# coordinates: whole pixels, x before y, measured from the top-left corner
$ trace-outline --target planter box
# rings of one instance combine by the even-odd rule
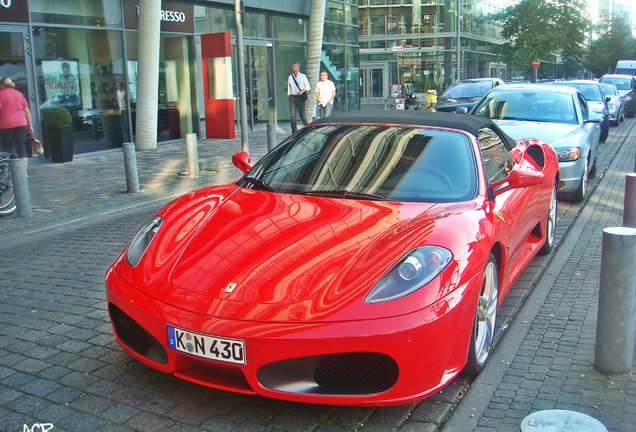
[[[73,126],[69,125],[70,126],[56,127],[47,127],[47,145],[53,162],[60,163],[69,162],[73,160],[74,145]]]

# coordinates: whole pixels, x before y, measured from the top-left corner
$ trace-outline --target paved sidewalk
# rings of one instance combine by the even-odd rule
[[[636,119],[629,119],[619,127],[611,129],[609,142],[603,143],[598,177],[590,181],[589,203],[570,205],[559,201],[558,249],[549,256],[535,258],[510,291],[500,308],[496,351],[486,369],[473,384],[460,377],[437,394],[418,404],[376,409],[366,408],[305,406],[238,396],[230,393],[210,391],[146,369],[114,345],[103,303],[103,261],[104,239],[94,235],[96,220],[107,226],[118,215],[139,214],[141,209],[157,206],[192,189],[236,180],[241,172],[231,164],[231,155],[241,150],[240,138],[229,140],[199,140],[198,151],[202,178],[193,180],[179,174],[186,170],[185,142],[160,143],[156,150],[137,153],[140,183],[146,192],[127,194],[121,150],[77,157],[68,164],[34,164],[28,169],[33,215],[29,220],[12,216],[0,218],[0,254],[26,266],[6,245],[14,245],[21,256],[37,256],[51,273],[15,276],[17,271],[4,274],[4,291],[0,291],[1,309],[12,313],[0,317],[0,379],[0,430],[4,424],[21,425],[29,418],[29,407],[48,406],[49,416],[38,420],[60,418],[55,430],[110,430],[158,430],[369,431],[432,432],[444,427],[446,431],[518,431],[522,418],[536,410],[554,408],[575,410],[599,419],[612,432],[636,431],[636,385],[632,376],[603,377],[592,370],[602,228],[621,224],[625,173],[633,171],[636,148]],[[250,153],[254,162],[266,152],[266,130],[249,131]],[[110,247],[119,250],[130,236],[126,230],[139,222],[131,219],[123,228],[121,224],[110,227]],[[54,252],[70,261],[65,248],[79,248],[86,257],[77,269],[57,259]],[[289,125],[278,130],[278,142],[289,136]],[[51,244],[51,255],[37,253],[47,242]],[[61,234],[44,238],[40,234],[57,228]],[[36,308],[49,312],[36,320],[32,314]],[[86,339],[87,328],[97,336]],[[39,360],[36,354],[46,353],[49,357]]]

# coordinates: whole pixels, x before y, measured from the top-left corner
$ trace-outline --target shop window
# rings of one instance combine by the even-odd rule
[[[198,119],[196,92],[193,73],[189,64],[193,58],[191,37],[171,34],[161,34],[159,66],[159,83],[157,129],[157,141],[163,141],[182,138],[188,133],[197,132],[198,128],[193,119]],[[128,58],[128,69],[131,109],[132,130],[135,134],[137,95],[137,80],[138,36],[137,32],[128,32],[126,39]]]
[[[30,0],[29,3],[29,8],[31,15],[31,20],[36,23],[68,24],[94,26],[117,26],[122,24],[120,5],[118,0]]]
[[[288,17],[274,16],[273,20],[274,38],[282,40],[299,41],[306,41],[306,21],[300,18],[292,18]]]
[[[243,23],[243,33],[245,37],[266,38],[271,37],[269,18],[267,15],[256,13],[247,12],[244,16]]]
[[[123,142],[128,140],[127,106],[126,89],[124,77],[123,48],[121,32],[114,31],[33,27],[33,51],[35,56],[37,80],[41,118],[45,118],[47,110],[55,106],[63,106],[72,113],[74,132],[74,153],[88,152],[121,146]]]

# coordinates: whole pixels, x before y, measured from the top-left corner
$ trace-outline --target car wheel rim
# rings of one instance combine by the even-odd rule
[[[496,268],[494,262],[489,262],[484,272],[484,280],[481,294],[478,300],[476,319],[475,352],[478,364],[484,364],[489,354],[492,344],[495,326],[497,310],[498,294]]]
[[[555,235],[555,230],[557,215],[557,195],[556,184],[553,190],[549,210],[546,231],[546,240],[550,246],[554,243]]]

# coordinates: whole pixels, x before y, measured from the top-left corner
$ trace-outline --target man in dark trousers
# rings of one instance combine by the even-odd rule
[[[291,119],[291,132],[295,133],[297,129],[296,120],[296,110],[298,109],[303,126],[308,124],[308,123],[305,117],[305,102],[307,98],[307,94],[306,93],[310,88],[309,82],[306,75],[300,72],[299,71],[300,65],[297,61],[292,64],[292,74],[288,77],[287,92],[289,99]]]

